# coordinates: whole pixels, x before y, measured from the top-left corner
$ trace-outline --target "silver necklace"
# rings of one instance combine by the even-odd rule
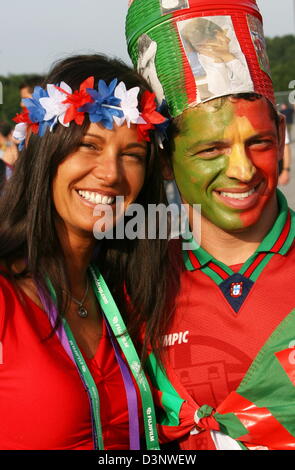
[[[77,313],[81,318],[85,318],[88,316],[88,312],[86,308],[83,305],[87,297],[89,289],[89,281],[87,276],[87,283],[85,292],[83,297],[81,301],[80,301],[74,297],[69,293],[70,296],[73,302],[77,304],[79,308],[78,307]]]

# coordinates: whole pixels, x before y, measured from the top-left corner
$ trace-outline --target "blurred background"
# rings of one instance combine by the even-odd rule
[[[53,62],[70,54],[100,52],[119,57],[129,63],[124,34],[124,25],[128,0],[62,0],[50,0],[50,2],[41,2],[37,0],[24,0],[20,2],[2,2],[1,9],[0,47],[0,120],[0,155],[6,144],[1,131],[3,125],[6,134],[12,118],[20,108],[20,96],[25,97],[46,72]],[[295,152],[294,144],[295,138],[294,107],[287,101],[290,93],[289,84],[293,79],[295,88],[295,0],[256,0],[264,17],[264,26],[274,85],[279,109],[286,115],[290,139],[289,150]],[[283,187],[291,202],[291,206],[295,209],[295,187],[293,183],[295,176],[295,167],[293,176],[291,172],[290,184]]]

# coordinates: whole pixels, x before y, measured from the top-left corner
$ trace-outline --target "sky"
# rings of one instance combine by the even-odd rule
[[[124,30],[124,25],[127,8],[127,0],[50,0],[43,2],[39,0],[4,1],[1,7],[0,49],[0,75],[24,73],[45,73],[54,61],[73,53],[84,53],[101,52],[119,57],[130,63],[125,43]],[[265,34],[272,37],[287,34],[293,34],[295,30],[293,8],[295,0],[257,0],[259,6],[264,17]]]

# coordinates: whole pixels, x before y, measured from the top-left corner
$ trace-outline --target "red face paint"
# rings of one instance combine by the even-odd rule
[[[258,220],[262,213],[264,208],[268,202],[273,196],[277,186],[279,149],[278,132],[275,121],[272,119],[269,105],[265,98],[254,101],[238,100],[234,103],[235,113],[237,117],[247,119],[253,129],[253,137],[259,136],[256,142],[248,139],[248,145],[246,140],[244,141],[247,147],[248,156],[256,170],[256,178],[262,180],[258,192],[259,196],[255,205],[251,210],[247,210],[241,213],[241,217],[244,227],[250,226]]]

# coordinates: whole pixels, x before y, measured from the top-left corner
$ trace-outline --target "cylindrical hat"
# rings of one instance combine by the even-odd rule
[[[255,0],[130,0],[126,24],[126,33],[129,54],[135,66],[151,85],[157,96],[159,103],[165,98],[172,118],[180,115],[185,109],[215,98],[231,94],[255,92],[266,97],[274,104],[275,102],[263,29],[262,18]]]

